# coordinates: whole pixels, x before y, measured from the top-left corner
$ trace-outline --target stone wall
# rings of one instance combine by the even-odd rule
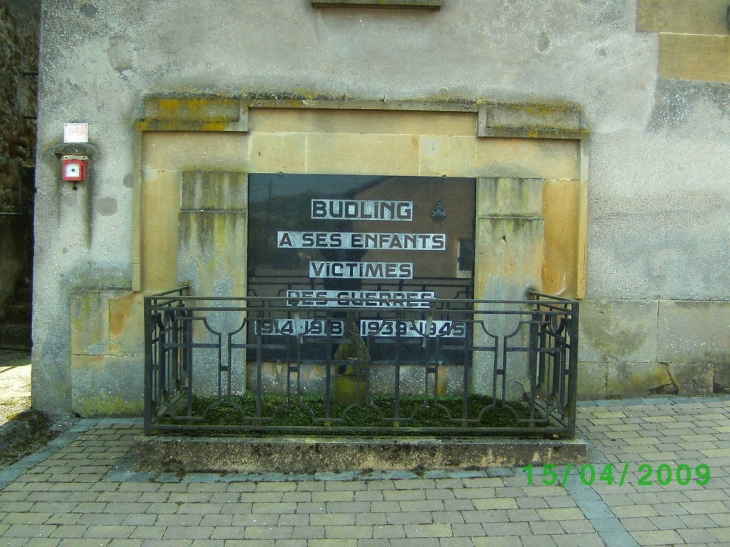
[[[730,82],[730,43],[728,5],[727,0],[705,0],[690,2],[683,0],[639,0],[638,9],[638,30],[659,33],[659,73],[663,78],[684,80]]]
[[[0,42],[3,46],[0,55],[0,346],[28,346],[29,338],[30,317],[25,313],[17,315],[12,307],[17,307],[20,291],[29,286],[32,273],[32,224],[36,130],[36,80],[38,53],[37,37],[40,1],[22,1],[0,0]],[[19,320],[25,325],[9,325]],[[18,337],[19,330],[24,332]]]
[[[730,304],[724,301],[706,302],[679,300],[598,300],[584,302],[581,307],[579,392],[582,398],[641,397],[655,395],[707,396],[730,388],[730,369],[728,362],[730,343],[727,331],[730,324]]]
[[[0,58],[0,213],[28,213],[32,206],[32,186],[28,186],[29,181],[25,170],[33,167],[36,136],[36,112],[37,34],[38,2],[0,2],[0,40],[3,46]]]

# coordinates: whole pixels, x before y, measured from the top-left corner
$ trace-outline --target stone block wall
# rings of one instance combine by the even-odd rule
[[[0,53],[0,347],[28,347],[30,343],[30,281],[32,277],[32,225],[36,131],[36,106],[38,50],[37,38],[40,4],[40,0],[16,1],[2,0],[0,4],[0,42],[2,46]]]
[[[657,300],[635,301],[588,300],[581,303],[579,393],[582,399],[597,398],[642,397],[656,395],[705,396],[730,389],[730,338],[727,333],[730,322],[730,302],[722,301],[697,302],[693,301]]]
[[[98,415],[141,415],[143,408],[143,374],[144,346],[139,342],[143,332],[143,296],[121,289],[84,289],[73,291],[70,297],[71,333],[71,360],[70,381],[73,412],[81,416]]]
[[[0,5],[0,41],[3,45],[0,57],[0,213],[30,213],[32,206],[32,178],[26,172],[33,166],[36,137],[36,81],[38,50],[37,36],[39,1],[23,3],[2,1]]]
[[[728,19],[728,4],[726,0],[702,0],[698,1],[676,0],[639,0],[637,29],[644,31],[659,33],[659,73],[661,77],[671,79],[725,82],[730,82],[730,23]]]

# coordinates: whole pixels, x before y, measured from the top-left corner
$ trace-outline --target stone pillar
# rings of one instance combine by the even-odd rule
[[[475,278],[475,298],[483,300],[525,300],[530,289],[540,289],[543,258],[544,224],[542,216],[543,179],[493,178],[479,178],[477,184]],[[483,316],[488,334],[475,326],[474,340],[475,346],[500,346],[497,355],[497,367],[502,369],[502,349],[505,342],[511,347],[527,345],[529,328],[523,326],[519,334],[505,341],[505,337],[519,328],[519,318],[515,316],[494,315]],[[500,376],[495,379],[493,358],[489,352],[475,353],[473,365],[473,390],[477,393],[502,397],[503,391]],[[506,377],[505,397],[509,400],[519,399],[529,387],[527,375],[527,354],[510,356]],[[498,311],[516,308],[513,304],[495,304],[481,305],[481,309]]]
[[[182,177],[178,249],[178,282],[190,284],[192,295],[210,297],[235,297],[246,296],[247,270],[247,217],[248,181],[246,173],[209,172],[185,172]],[[207,312],[208,327],[220,334],[222,348],[220,366],[229,367],[233,393],[242,393],[245,385],[245,352],[239,349],[232,352],[230,364],[228,358],[229,335],[241,329],[244,318],[243,313],[221,312]],[[218,387],[218,352],[212,349],[196,349],[194,357],[194,384],[198,394],[216,394]],[[215,342],[216,336],[200,322],[196,322],[194,333],[196,342]],[[244,328],[230,339],[235,343],[243,342],[246,333]],[[213,300],[200,303],[205,306],[218,306],[221,302]],[[223,374],[223,392],[226,388],[227,375]]]

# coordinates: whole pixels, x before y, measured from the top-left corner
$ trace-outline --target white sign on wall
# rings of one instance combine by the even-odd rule
[[[389,308],[397,307],[410,308],[423,308],[427,309],[431,306],[428,301],[435,298],[435,293],[431,291],[367,291],[349,290],[345,291],[335,290],[287,290],[287,297],[289,306],[308,307],[348,307]]]
[[[311,261],[309,264],[309,278],[332,279],[413,279],[413,263],[389,262],[346,262],[324,261]]]
[[[411,221],[413,217],[413,201],[358,200],[311,199],[311,218],[325,220],[354,220],[377,221]]]
[[[89,127],[88,123],[63,123],[63,143],[89,143]]]
[[[415,250],[442,251],[446,249],[446,234],[428,233],[372,233],[350,232],[314,232],[281,231],[277,232],[277,248],[306,249],[342,249],[393,250],[406,251]]]

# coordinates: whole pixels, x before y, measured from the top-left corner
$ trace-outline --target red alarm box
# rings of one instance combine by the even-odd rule
[[[62,178],[64,181],[75,182],[79,182],[84,180],[86,176],[87,161],[83,159],[62,159]]]

